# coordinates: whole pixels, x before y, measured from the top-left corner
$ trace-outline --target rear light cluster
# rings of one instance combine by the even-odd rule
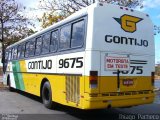
[[[135,10],[127,8],[121,6],[120,9],[123,9],[128,11],[129,10],[132,12]]]
[[[154,86],[154,78],[155,72],[151,72],[151,78],[152,86]]]
[[[97,88],[98,86],[98,71],[90,71],[89,82],[90,88]]]
[[[135,10],[124,7],[121,6],[120,9],[124,10],[128,10],[126,11],[130,10],[131,12],[135,12],[133,11]],[[146,14],[147,17],[150,17],[148,16],[150,15]]]

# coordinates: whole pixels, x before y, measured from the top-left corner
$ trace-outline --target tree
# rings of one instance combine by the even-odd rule
[[[0,37],[2,44],[2,63],[4,63],[4,58],[5,54],[4,49],[5,48],[7,44],[8,46],[7,42],[11,42],[12,40],[12,44],[15,41],[13,38],[23,38],[27,36],[29,31],[30,34],[30,28],[29,30],[28,25],[33,25],[22,13],[25,8],[20,5],[14,0],[0,0],[0,22],[1,26],[0,31],[1,39]],[[16,40],[17,42],[19,39]]]
[[[38,20],[42,22],[42,27],[45,28],[55,23],[64,19],[65,17],[64,16],[59,14],[58,16],[58,14],[56,15],[51,13],[47,14],[49,13],[44,13],[42,17],[43,18]]]
[[[160,76],[160,64],[158,63],[155,67],[155,75],[156,75]]]
[[[67,17],[77,11],[87,6],[88,6],[94,2],[96,1],[94,0],[41,0],[40,3],[40,9],[42,9],[46,10],[46,11],[43,16],[40,20],[42,23],[42,27],[44,28],[53,24],[56,22],[61,20]],[[142,2],[142,0],[99,0],[101,1],[113,4],[115,4],[127,7],[134,8],[137,6],[143,7]]]
[[[154,25],[154,35],[156,35],[160,33],[160,26]]]
[[[19,41],[26,37],[27,36],[29,36],[35,33],[36,31],[31,30],[33,29],[29,29],[25,32],[24,30],[23,33],[20,35],[18,35],[14,34],[10,36],[9,35],[8,33],[7,33],[9,37],[6,37],[4,42],[4,46],[5,48],[10,45],[14,44],[14,43]],[[21,31],[20,29],[19,31]]]

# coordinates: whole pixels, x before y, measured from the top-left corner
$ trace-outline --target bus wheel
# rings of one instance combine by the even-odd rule
[[[15,89],[12,87],[11,86],[11,81],[9,75],[7,79],[7,84],[9,88],[9,91],[14,92]]]
[[[42,100],[45,107],[50,109],[53,108],[52,95],[51,87],[49,82],[48,81],[44,83],[42,90]]]

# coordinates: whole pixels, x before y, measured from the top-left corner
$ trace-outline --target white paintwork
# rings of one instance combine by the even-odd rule
[[[56,73],[56,65],[57,67],[56,60],[56,56],[52,56],[50,57],[46,57],[34,59],[26,60],[26,64],[27,72],[32,72],[37,73],[35,72],[42,73]],[[52,62],[52,68],[50,69],[42,69],[44,68],[40,69],[39,68],[35,69],[37,68],[33,69],[29,69],[29,64],[30,66],[29,61],[31,63],[32,62],[39,61],[43,61],[43,64],[43,65],[41,64],[40,62],[41,66],[40,64],[41,67],[44,65],[45,66],[46,62],[46,60],[51,60]],[[38,65],[39,67],[39,64]]]
[[[106,53],[107,54],[116,54],[117,58],[119,56],[129,56],[129,60],[134,60],[142,62],[143,63],[131,64],[130,65],[130,71],[129,73],[132,71],[132,66],[141,66],[137,68],[135,68],[139,70],[137,72],[136,70],[131,74],[120,74],[120,76],[151,76],[151,72],[154,72],[155,70],[154,66],[155,58],[154,38],[153,31],[153,25],[149,17],[145,14],[134,10],[132,13],[130,9],[126,10],[125,10],[124,6],[123,9],[120,9],[120,6],[109,5],[107,4],[103,4],[103,6],[99,6],[88,9],[88,25],[87,30],[86,49],[85,70],[85,75],[89,75],[89,71],[93,70],[94,71],[98,71],[98,75],[105,76],[117,76],[117,74],[114,74],[113,71],[107,71],[104,69],[105,65],[105,61],[104,61]],[[132,33],[127,32],[122,29],[121,26],[114,18],[119,18],[126,14],[132,16],[138,17],[144,19],[142,20],[136,24],[136,31]],[[108,43],[105,40],[105,36],[108,35],[117,36],[121,37],[132,38],[137,39],[137,43],[141,43],[141,40],[145,40],[148,42],[148,46],[140,46],[132,44],[128,44],[112,43],[114,42]],[[141,72],[142,71],[138,69],[143,69],[143,74],[136,74]],[[144,64],[143,61],[147,61]]]
[[[80,52],[76,53],[73,53],[61,55],[55,56],[46,57],[34,59],[26,60],[26,64],[27,72],[40,73],[49,73],[66,74],[64,73],[71,74],[85,74],[83,73],[84,71],[84,52]],[[72,69],[71,66],[73,61],[71,60],[66,61],[69,62],[69,67],[67,68],[58,68],[60,67],[59,62],[60,58],[61,59],[65,60],[64,59],[72,58],[76,58],[78,57],[82,57],[83,67],[81,68],[76,68],[77,65],[79,65],[79,63],[75,62],[74,66]],[[46,60],[52,60],[52,69],[29,69],[28,64],[29,66],[29,62],[42,61],[45,63]]]

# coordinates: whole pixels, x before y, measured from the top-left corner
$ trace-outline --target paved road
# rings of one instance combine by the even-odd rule
[[[0,75],[0,82],[3,82],[3,76]]]
[[[103,110],[90,110],[88,111],[80,110],[73,108],[62,106],[61,105],[56,109],[58,110],[50,110],[45,108],[38,97],[34,97],[30,95],[22,93],[16,92],[10,92],[6,90],[2,91],[1,89],[0,94],[0,113],[3,115],[0,115],[0,119],[5,120],[7,119],[5,118],[10,118],[6,120],[10,120],[10,119],[15,120],[42,120],[82,120],[80,119],[87,120],[91,120],[89,119],[96,120],[107,120],[107,119],[111,120],[115,120],[120,119],[118,120],[128,119],[123,117],[129,117],[131,119],[138,119],[140,120],[145,117],[147,117],[143,115],[154,114],[156,114],[155,115],[151,117],[158,118],[160,119],[160,104],[157,103],[139,106],[136,107],[126,108],[107,109]]]

